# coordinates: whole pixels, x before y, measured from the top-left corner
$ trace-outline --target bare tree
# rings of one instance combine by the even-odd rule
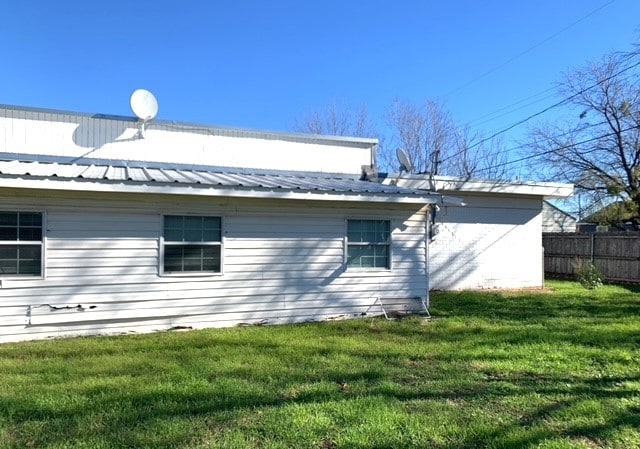
[[[340,105],[334,100],[330,105],[323,109],[317,110],[313,110],[305,115],[300,119],[294,121],[293,128],[296,132],[324,135],[362,137],[376,137],[378,133],[376,131],[367,109],[363,106],[356,109],[345,105]]]
[[[409,103],[396,101],[390,110],[389,117],[393,143],[404,150],[412,163],[415,172],[436,175],[446,175],[466,178],[479,177],[490,179],[505,179],[508,173],[507,152],[500,151],[501,143],[499,139],[483,140],[479,134],[472,134],[469,128],[456,125],[450,113],[442,104],[429,100],[421,107]]]
[[[423,173],[457,176],[466,178],[479,177],[490,179],[505,179],[508,164],[504,164],[506,153],[499,151],[499,140],[484,141],[479,134],[472,135],[468,128],[458,127],[449,112],[442,104],[430,100],[419,106],[406,102],[394,101],[387,116],[389,128],[387,137],[376,130],[366,108],[362,107],[356,109],[333,102],[326,109],[313,110],[294,122],[294,130],[302,133],[360,137],[374,137],[379,139],[376,158],[378,169],[394,171],[398,168],[395,151],[399,146],[408,154],[414,173]],[[389,141],[393,145],[385,145]]]
[[[607,221],[614,222],[629,219],[640,230],[640,80],[637,68],[640,62],[636,62],[638,54],[619,55],[615,54],[570,73],[560,87],[573,118],[564,123],[540,126],[531,132],[531,146],[554,178],[574,183],[579,190],[590,195],[593,203],[605,205],[615,203],[620,205],[611,209],[620,213],[607,215]]]
[[[442,172],[451,176],[455,176],[467,179],[478,178],[498,180],[512,179],[511,166],[508,159],[508,152],[504,150],[502,141],[499,137],[488,140],[483,139],[482,135],[477,133],[472,134],[468,127],[461,127],[456,130],[455,139],[454,153],[442,160]]]
[[[412,165],[415,172],[424,173],[428,172],[435,175],[439,174],[440,162],[451,150],[455,142],[455,125],[448,111],[441,105],[433,101],[427,101],[422,108],[406,102],[395,101],[389,112],[388,118],[392,134],[392,142],[405,151]]]

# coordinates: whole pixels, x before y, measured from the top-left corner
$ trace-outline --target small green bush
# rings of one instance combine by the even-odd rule
[[[591,290],[599,288],[603,285],[603,275],[592,262],[586,262],[582,260],[578,260],[576,264],[576,278],[579,283],[585,288]]]

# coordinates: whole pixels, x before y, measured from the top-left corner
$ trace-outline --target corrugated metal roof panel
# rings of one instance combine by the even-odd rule
[[[352,177],[320,173],[272,172],[260,171],[256,174],[249,171],[218,168],[188,170],[183,167],[175,168],[134,167],[123,165],[98,164],[48,163],[33,161],[0,161],[0,175],[24,177],[47,178],[53,177],[65,179],[79,178],[107,182],[154,183],[190,185],[195,184],[234,188],[247,188],[271,190],[349,193],[361,193],[410,196],[428,196],[429,192],[404,188],[373,182],[360,180]]]

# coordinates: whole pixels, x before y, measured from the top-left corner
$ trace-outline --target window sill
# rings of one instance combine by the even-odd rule
[[[219,277],[224,276],[222,272],[217,273],[209,272],[182,272],[178,273],[160,273],[158,277],[177,278],[210,278]]]
[[[347,267],[346,269],[345,267],[345,273],[353,272],[360,273],[365,273],[384,272],[389,272],[393,270],[390,268],[362,268],[350,267],[352,268]]]

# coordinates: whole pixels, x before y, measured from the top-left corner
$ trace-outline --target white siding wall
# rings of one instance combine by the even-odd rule
[[[543,202],[542,217],[542,233],[551,232],[576,232],[577,222],[574,218],[550,204],[546,202]]]
[[[329,139],[318,139],[273,133],[178,125],[165,122],[151,122],[147,127],[144,140],[138,137],[139,125],[133,121],[66,113],[42,112],[5,108],[0,107],[0,148],[2,152],[120,160],[148,161],[229,167],[359,174],[362,166],[372,164],[372,144],[364,142],[333,141]]]
[[[430,246],[430,288],[443,290],[460,289],[508,288],[539,287],[543,285],[543,277],[541,227],[541,199],[532,197],[486,196],[465,193],[465,201],[467,205],[463,207],[444,207],[437,213],[438,233]]]
[[[426,296],[426,282],[424,264],[424,215],[416,211],[414,206],[391,206],[387,212],[378,212],[379,206],[327,204],[305,202],[208,199],[129,195],[41,193],[38,197],[17,193],[0,193],[0,210],[36,209],[46,212],[46,263],[44,279],[3,278],[0,290],[0,342],[67,335],[122,332],[146,332],[184,326],[197,328],[262,322],[275,323],[380,314],[382,309],[375,302],[376,297],[406,299]],[[224,230],[223,275],[175,277],[158,276],[159,237],[162,231],[162,214],[190,214],[222,215]],[[369,272],[344,270],[345,218],[392,219],[392,270]],[[54,311],[44,304],[72,308]]]

